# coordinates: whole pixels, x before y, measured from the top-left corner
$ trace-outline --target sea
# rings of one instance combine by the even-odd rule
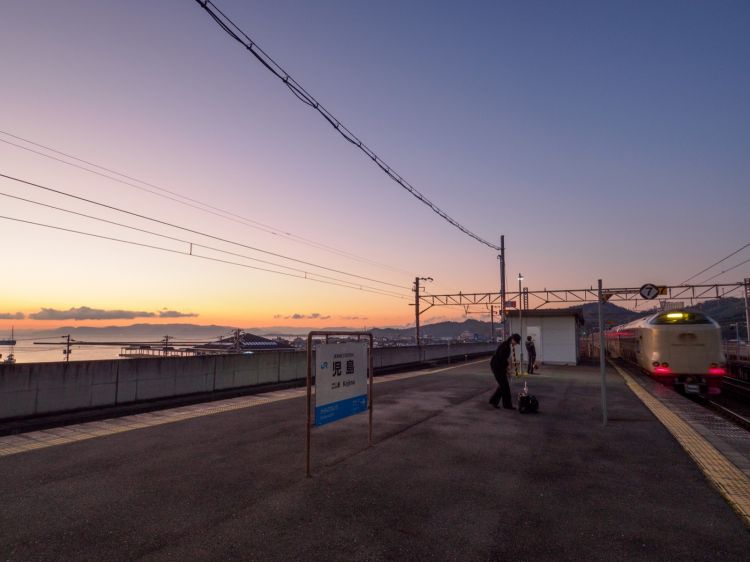
[[[135,342],[148,343],[158,346],[167,333],[172,341],[177,340],[176,348],[185,348],[231,336],[233,328],[222,326],[176,325],[144,325],[102,328],[75,327],[63,328],[45,332],[22,332],[16,331],[15,338],[17,344],[12,348],[8,346],[0,346],[0,364],[12,353],[17,363],[40,363],[70,361],[80,361],[126,359],[119,356],[127,344],[122,342]],[[291,340],[296,336],[285,334],[271,334],[263,330],[251,330],[255,334],[270,338],[279,336]],[[69,357],[64,354],[67,334],[73,343]],[[112,342],[117,345],[82,345],[74,342]]]

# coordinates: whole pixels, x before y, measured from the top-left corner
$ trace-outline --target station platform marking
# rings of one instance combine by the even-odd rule
[[[301,387],[198,404],[125,416],[6,436],[0,436],[0,457],[94,438],[206,416],[302,397],[306,396],[306,387]],[[379,376],[375,378],[374,384],[378,384],[430,375],[482,362],[487,363],[487,358],[477,361],[461,363],[442,368]],[[377,404],[377,394],[375,394],[375,404]]]
[[[628,386],[670,432],[677,440],[683,448],[697,464],[708,480],[712,483],[744,521],[746,525],[750,527],[750,479],[686,422],[662,403],[645,389],[631,376],[617,365],[611,364],[623,378]]]

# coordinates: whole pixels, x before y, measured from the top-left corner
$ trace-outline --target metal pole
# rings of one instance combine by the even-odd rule
[[[307,385],[307,412],[306,435],[306,477],[311,477],[310,467],[311,463],[310,453],[311,445],[311,397],[312,375],[312,333],[308,334],[307,347],[307,375],[306,379]]]
[[[520,363],[519,365],[521,372],[523,368],[523,362],[524,358],[523,351],[523,346],[524,342],[523,335],[522,302],[522,283],[523,277],[519,272],[518,285],[519,283],[519,291],[517,304],[519,313],[519,334],[521,338],[520,353]]]
[[[745,304],[746,326],[747,341],[750,345],[750,308],[749,304],[750,296],[750,278],[744,278],[745,292],[744,298]]]
[[[606,385],[605,343],[604,333],[603,312],[603,301],[602,280],[598,279],[598,314],[599,332],[600,360],[601,390],[603,421],[603,425],[606,426],[607,422],[607,408]]]
[[[373,335],[369,334],[368,368],[369,372],[369,397],[368,401],[369,415],[369,447],[373,446],[373,393],[373,380],[374,376],[373,369]]]
[[[494,305],[491,305],[490,308],[491,330],[491,335],[490,339],[494,344],[495,340],[495,336],[494,319]]]
[[[415,289],[414,287],[415,295],[415,317],[416,339],[416,344],[419,348],[420,342],[420,322],[419,299],[419,286],[420,278],[417,276],[415,279]]]
[[[500,282],[501,304],[501,311],[503,330],[503,338],[505,338],[507,333],[506,320],[506,283],[505,260],[505,254],[504,235],[501,235],[501,241],[500,245],[501,247],[499,259],[500,263]]]

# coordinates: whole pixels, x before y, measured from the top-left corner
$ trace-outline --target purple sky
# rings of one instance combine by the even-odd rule
[[[750,241],[750,5],[746,2],[483,2],[246,1],[217,0],[218,5],[313,95],[413,185],[467,228],[496,244],[505,233],[510,278],[522,270],[531,289],[586,287],[601,277],[608,286],[637,286],[646,282],[676,284]],[[389,266],[375,266],[232,223],[0,143],[0,172],[311,262],[398,284],[402,300],[41,229],[0,219],[4,261],[15,265],[5,276],[0,315],[80,308],[198,314],[188,321],[270,325],[292,315],[327,317],[326,324],[405,324],[412,320],[408,288],[416,274],[435,278],[432,293],[488,291],[498,289],[497,253],[457,231],[395,184],[222,31],[193,0],[4,1],[0,29],[2,100],[0,129],[301,236]],[[116,229],[0,197],[4,215],[115,236]],[[117,216],[0,179],[0,191],[110,217]],[[749,248],[695,281],[699,281],[750,257]],[[730,282],[750,276],[750,263],[715,279]],[[436,309],[431,318],[461,316],[462,310]]]

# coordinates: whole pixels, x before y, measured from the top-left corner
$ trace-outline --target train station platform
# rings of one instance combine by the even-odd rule
[[[709,443],[710,428],[698,428],[645,382],[608,368],[608,425],[602,424],[598,367],[543,367],[538,374],[510,382],[517,393],[525,379],[542,405],[537,415],[492,408],[487,402],[495,386],[486,360],[437,369],[377,377],[374,392],[374,447],[367,448],[367,415],[358,415],[312,430],[312,478],[305,478],[305,389],[291,389],[0,438],[0,556],[5,560],[454,560],[748,560],[750,534],[743,518],[744,453],[735,440],[719,435],[724,450]],[[734,470],[733,490],[724,490],[709,472]],[[689,441],[707,450],[687,453]]]

